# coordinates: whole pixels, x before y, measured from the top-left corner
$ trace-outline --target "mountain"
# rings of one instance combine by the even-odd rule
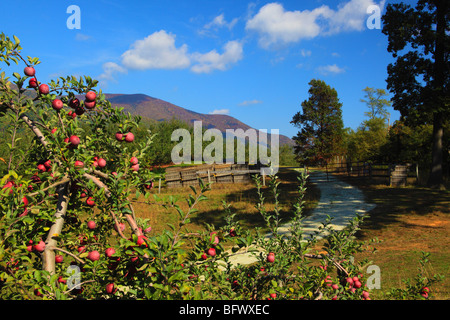
[[[112,106],[118,107],[122,107],[129,113],[152,119],[159,121],[169,120],[174,118],[192,124],[196,121],[201,121],[204,129],[216,128],[225,133],[225,129],[241,129],[245,131],[252,128],[235,118],[228,115],[210,114],[205,114],[199,113],[186,109],[163,100],[159,99],[143,94],[105,94],[107,100],[111,102]],[[280,145],[288,144],[289,145],[294,145],[294,141],[286,136],[279,134],[279,141]],[[270,130],[267,138],[270,142]]]

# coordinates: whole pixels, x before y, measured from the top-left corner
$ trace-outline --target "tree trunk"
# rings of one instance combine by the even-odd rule
[[[432,188],[445,189],[443,182],[443,134],[442,115],[439,113],[435,113],[433,123],[433,136],[432,159],[432,163],[429,177],[428,182],[428,187]]]
[[[55,254],[53,248],[57,246],[57,241],[52,237],[61,235],[62,230],[64,222],[64,217],[66,213],[68,204],[68,199],[67,192],[68,182],[58,186],[57,191],[59,197],[58,201],[57,210],[55,214],[55,220],[49,231],[47,238],[45,242],[46,246],[42,256],[43,262],[43,270],[47,271],[51,274],[55,274]]]
[[[434,188],[445,189],[443,182],[443,121],[442,119],[444,115],[441,111],[443,108],[442,104],[444,100],[445,96],[444,88],[445,84],[445,31],[446,25],[445,16],[447,9],[447,1],[435,1],[437,16],[435,51],[435,72],[434,88],[437,94],[435,99],[437,111],[433,114],[433,135],[432,158],[432,163],[428,182],[428,186]]]

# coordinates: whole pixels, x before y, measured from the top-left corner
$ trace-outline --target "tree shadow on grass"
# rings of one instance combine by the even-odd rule
[[[423,216],[436,212],[441,212],[445,214],[450,214],[450,192],[445,190],[438,190],[413,186],[401,187],[390,187],[386,185],[373,184],[369,179],[359,179],[337,176],[340,179],[359,188],[364,194],[367,202],[375,204],[377,206],[370,211],[368,216],[365,221],[363,228],[373,230],[380,230],[385,228],[392,224],[400,222],[400,218],[409,214],[413,214]]]
[[[229,193],[225,196],[226,203],[230,205],[231,213],[235,213],[235,220],[239,222],[243,227],[250,228],[260,227],[264,229],[266,226],[265,222],[261,214],[255,207],[259,200],[258,197],[256,184],[250,188],[243,188],[242,190]],[[282,169],[276,174],[281,182],[278,188],[279,192],[279,211],[282,224],[289,222],[294,216],[293,206],[299,197],[298,188],[299,183],[297,179],[298,173],[292,170]],[[191,222],[200,225],[207,223],[213,225],[217,228],[225,225],[226,212],[222,207],[209,210],[198,212],[191,218]],[[315,207],[320,197],[320,190],[315,186],[307,181],[307,190],[304,198],[305,204],[302,215],[307,216],[311,210]],[[275,198],[268,186],[268,182],[266,179],[266,186],[261,187],[264,194],[264,202],[267,211],[273,211],[275,202]],[[227,192],[225,187],[224,192]]]

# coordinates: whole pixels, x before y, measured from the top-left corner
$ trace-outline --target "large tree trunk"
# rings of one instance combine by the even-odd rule
[[[429,177],[428,182],[428,186],[432,188],[445,189],[443,182],[443,134],[442,115],[439,113],[435,113],[433,123],[433,136],[432,159],[432,163]]]
[[[446,65],[445,56],[445,36],[446,24],[445,17],[448,1],[434,1],[437,14],[435,52],[435,60],[434,71],[435,75],[434,84],[434,89],[436,92],[435,102],[436,101],[436,110],[442,110],[443,108],[442,104],[445,97],[445,69]],[[433,135],[432,158],[432,163],[428,182],[428,186],[434,188],[444,189],[443,178],[443,119],[444,113],[440,111],[435,111],[433,117]]]

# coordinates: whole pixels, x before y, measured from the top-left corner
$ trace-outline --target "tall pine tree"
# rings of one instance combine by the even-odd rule
[[[295,148],[295,152],[300,163],[307,165],[325,165],[334,156],[341,154],[343,143],[343,134],[342,105],[339,101],[337,91],[326,84],[324,81],[314,79],[309,82],[310,87],[309,91],[309,99],[302,102],[302,112],[297,112],[294,116],[291,122],[294,126],[301,129],[293,139],[296,143]]]

